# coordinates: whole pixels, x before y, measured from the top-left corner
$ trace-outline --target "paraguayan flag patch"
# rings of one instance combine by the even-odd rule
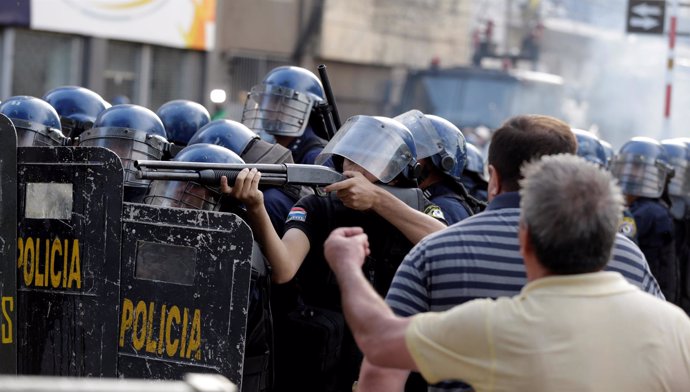
[[[307,214],[305,210],[303,208],[299,207],[293,207],[290,211],[287,217],[287,222],[294,221],[298,221],[305,222],[306,220]]]

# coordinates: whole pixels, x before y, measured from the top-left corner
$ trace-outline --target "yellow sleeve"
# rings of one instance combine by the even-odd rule
[[[486,386],[491,385],[495,363],[495,355],[492,343],[490,320],[495,301],[488,299],[481,299],[468,302],[442,313],[424,313],[415,315],[407,329],[405,338],[408,349],[422,375],[431,384],[446,380],[461,380],[479,389],[480,385]]]

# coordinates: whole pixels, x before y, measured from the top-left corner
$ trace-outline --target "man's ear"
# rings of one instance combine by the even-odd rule
[[[500,174],[493,165],[489,164],[488,169],[489,173],[488,194],[488,201],[491,201],[494,197],[498,195],[502,192],[501,185],[501,181]]]
[[[520,248],[520,252],[524,259],[526,254],[531,254],[533,251],[531,242],[530,237],[529,229],[527,225],[521,220],[519,225],[518,236]]]

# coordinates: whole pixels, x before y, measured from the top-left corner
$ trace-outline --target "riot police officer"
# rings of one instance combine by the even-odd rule
[[[466,143],[466,164],[461,176],[461,180],[464,186],[472,197],[483,202],[488,201],[488,195],[487,191],[488,187],[488,183],[485,178],[484,167],[484,159],[480,150],[474,145],[470,143]]]
[[[312,164],[327,142],[320,135],[325,137],[323,130],[323,121],[313,110],[326,99],[321,81],[309,70],[294,66],[279,66],[268,72],[260,84],[253,86],[245,102],[242,118],[242,123],[261,136],[263,140],[277,143],[289,149],[296,164]],[[291,207],[298,199],[300,195],[291,195],[274,188],[265,190],[264,196],[270,206],[269,212],[277,227],[284,221]]]
[[[70,139],[62,133],[59,116],[53,107],[42,99],[29,96],[13,96],[0,104],[0,112],[9,118],[12,122],[17,132],[17,147],[34,146],[64,146],[70,144]]]
[[[160,106],[156,113],[161,120],[165,128],[168,140],[171,144],[171,158],[182,148],[187,145],[191,137],[202,127],[210,122],[210,116],[205,107],[198,103],[188,100],[179,99],[166,102]]]
[[[346,122],[317,158],[316,164],[330,159],[348,178],[325,188],[331,193],[326,196],[312,195],[302,198],[290,211],[282,238],[273,230],[257,186],[260,172],[243,170],[231,189],[223,179],[221,188],[246,204],[250,223],[271,265],[273,282],[281,283],[290,282],[299,288],[299,296],[292,312],[276,316],[277,350],[277,384],[286,390],[349,390],[357,374],[360,357],[340,315],[338,287],[323,257],[322,245],[326,236],[333,228],[353,225],[362,226],[368,235],[372,251],[367,269],[373,286],[384,294],[397,267],[412,245],[428,234],[445,227],[441,210],[424,198],[414,182],[418,169],[415,145],[410,131],[398,121],[382,117],[354,116]],[[401,188],[398,197],[373,183],[412,187]],[[400,199],[408,199],[413,208]]]
[[[43,97],[56,111],[59,114],[63,131],[66,135],[76,141],[80,134],[92,127],[98,115],[104,110],[112,106],[98,94],[91,90],[77,86],[61,86],[46,92]]]
[[[603,168],[608,169],[610,163],[610,159],[607,155],[606,149],[600,139],[591,132],[579,129],[571,128],[576,137],[577,143],[577,155]],[[633,241],[637,243],[637,229],[635,219],[630,210],[629,206],[625,206],[622,219],[619,225],[619,232]]]
[[[134,160],[160,160],[168,145],[164,125],[155,113],[145,107],[129,104],[123,104],[110,107],[99,114],[92,128],[84,132],[80,137],[79,146],[99,146],[111,149],[120,157],[125,174],[124,179],[124,200],[131,202],[142,202],[150,182],[151,181],[137,178]]]
[[[614,156],[614,152],[613,148],[610,143],[602,139],[599,139],[599,140],[601,144],[604,149],[607,160],[606,167],[607,170],[610,170],[610,167]]]
[[[311,164],[326,144],[325,140],[315,133],[315,127],[318,123],[312,114],[315,106],[323,102],[325,95],[320,80],[310,71],[301,67],[289,66],[280,66],[270,71],[264,78],[260,84],[253,87],[246,100],[242,117],[242,123],[268,141],[274,141],[290,149],[293,155],[293,160],[297,163]]]
[[[450,122],[440,117],[432,115],[426,115],[417,110],[412,110],[393,118],[404,124],[412,133],[417,151],[417,159],[422,168],[421,173],[417,180],[426,197],[433,203],[440,207],[448,224],[453,224],[481,210],[481,203],[470,197],[461,182],[461,174],[465,165],[466,157],[465,139],[461,131]]]
[[[604,147],[599,138],[590,132],[581,129],[571,128],[572,132],[575,134],[577,142],[577,155],[590,162],[594,163],[603,168],[606,168],[608,160]]]
[[[189,141],[189,144],[202,143],[210,143],[226,147],[239,155],[248,163],[265,163],[272,164],[293,163],[291,151],[279,144],[272,144],[265,141],[243,124],[232,120],[214,120],[197,131]],[[289,184],[279,188],[271,187],[262,187],[264,194],[264,203],[276,231],[282,233],[285,220],[290,207],[302,196],[309,193],[304,187]]]
[[[636,224],[638,243],[648,262],[651,270],[658,282],[667,300],[673,302],[677,301],[678,291],[678,267],[674,252],[674,235],[673,222],[668,210],[668,206],[661,200],[669,177],[673,172],[667,153],[662,145],[656,140],[645,137],[636,137],[623,144],[612,163],[612,173],[618,181]]]
[[[690,244],[690,153],[689,138],[663,140],[661,143],[668,154],[670,162],[674,169],[674,175],[668,183],[668,194],[671,204],[670,213],[673,218],[675,239],[675,254],[677,261],[679,278],[678,283],[678,299],[675,303],[684,309],[690,315],[690,282],[689,278]]]

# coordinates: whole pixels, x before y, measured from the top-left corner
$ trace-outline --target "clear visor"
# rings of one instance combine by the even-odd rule
[[[431,121],[425,117],[423,113],[417,110],[411,110],[393,118],[405,125],[411,132],[414,138],[417,154],[417,160],[432,156],[443,150],[443,143]]]
[[[310,95],[281,86],[261,84],[253,87],[246,100],[242,117],[242,123],[257,133],[263,131],[270,134],[298,137],[302,135],[307,125],[309,116],[315,101]]]
[[[668,172],[664,165],[641,157],[629,155],[625,155],[614,158],[611,169],[613,175],[617,178],[622,191],[626,194],[642,197],[657,198],[662,194]]]
[[[671,158],[671,164],[675,170],[675,175],[670,179],[668,191],[671,196],[686,197],[690,196],[690,167],[687,161],[680,159],[675,159]]]
[[[165,139],[157,135],[149,135],[144,132],[131,130],[122,128],[94,128],[82,134],[79,142],[79,146],[103,147],[111,150],[116,153],[122,162],[125,173],[124,185],[129,186],[133,186],[137,187],[148,186],[150,180],[136,178],[136,174],[137,170],[134,166],[134,161],[139,160],[160,160],[163,153],[164,146],[167,142]]]
[[[345,158],[365,169],[383,183],[388,183],[401,173],[414,158],[410,150],[403,139],[392,129],[372,117],[364,116],[356,116],[349,119],[338,131],[315,160],[315,164],[322,164],[334,155]]]
[[[156,180],[151,182],[147,194],[144,198],[144,204],[166,207],[184,208],[211,211],[218,211],[220,207],[220,201],[221,195],[217,188],[212,188],[190,181],[170,181]]]

